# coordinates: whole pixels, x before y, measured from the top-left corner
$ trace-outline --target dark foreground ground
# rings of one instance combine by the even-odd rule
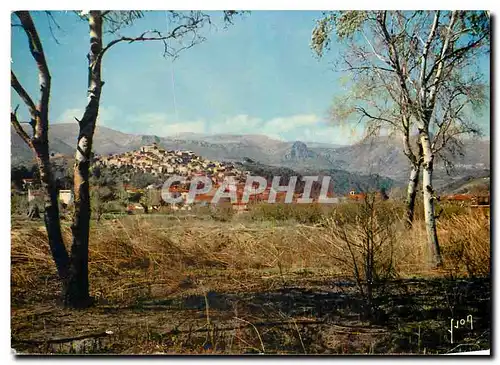
[[[107,302],[99,299],[93,308],[76,311],[66,310],[57,305],[58,284],[54,277],[48,277],[40,291],[16,291],[12,299],[12,346],[18,353],[137,354],[413,354],[437,354],[490,349],[490,281],[485,279],[408,279],[391,281],[378,290],[375,304],[376,314],[371,320],[363,319],[363,303],[354,284],[349,282],[303,271],[284,276],[271,272],[248,271],[225,276],[222,272],[199,273],[205,280],[196,284],[189,278],[183,283],[184,289],[163,299],[150,299],[145,295],[134,302],[125,304]],[[450,320],[465,319],[472,314],[473,328],[467,323],[454,331],[454,342],[450,341]]]

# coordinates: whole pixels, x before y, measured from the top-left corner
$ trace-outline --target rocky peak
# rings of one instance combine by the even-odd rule
[[[313,157],[313,153],[309,150],[306,144],[300,141],[295,141],[297,142],[294,142],[289,151],[285,156],[286,161],[287,160],[300,160],[305,159],[311,157]]]

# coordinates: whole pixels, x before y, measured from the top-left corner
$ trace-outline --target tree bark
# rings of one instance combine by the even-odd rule
[[[68,272],[69,256],[63,242],[60,220],[60,215],[58,201],[57,191],[50,166],[48,150],[48,141],[37,146],[35,141],[35,146],[36,158],[40,174],[41,187],[44,193],[44,221],[48,236],[49,245],[60,279],[64,282],[67,277]]]
[[[435,200],[432,181],[433,169],[434,155],[431,148],[429,136],[427,131],[420,130],[420,141],[422,146],[423,156],[423,188],[424,210],[427,235],[429,245],[430,245],[432,261],[432,265],[438,267],[442,265],[442,259],[438,240],[436,223],[434,202]]]
[[[404,150],[405,154],[409,159],[411,163],[411,167],[410,178],[408,182],[406,205],[406,225],[408,229],[412,227],[413,223],[417,190],[422,161],[422,156],[423,154],[421,141],[417,141],[417,148],[416,155],[413,151],[410,142],[409,130],[410,126],[408,119],[404,118],[403,124],[405,128]]]
[[[419,162],[415,165],[412,165],[410,176],[408,183],[407,191],[406,208],[406,222],[407,228],[411,228],[413,224],[417,191],[417,189],[419,178],[421,166],[421,162]]]
[[[31,125],[33,129],[33,137],[29,137],[18,122],[15,112],[11,114],[11,122],[18,133],[29,146],[36,155],[36,160],[40,175],[41,187],[44,194],[44,220],[48,236],[49,245],[59,276],[64,281],[67,276],[69,259],[62,237],[57,191],[50,165],[48,133],[49,128],[48,115],[51,84],[51,77],[41,42],[29,11],[17,11],[16,13],[28,38],[30,52],[37,65],[40,91],[40,99],[37,106],[19,82],[15,74],[11,70],[11,85],[28,107],[31,117]]]
[[[74,169],[74,208],[72,230],[73,234],[68,279],[64,296],[65,304],[70,307],[86,307],[92,303],[89,293],[88,265],[89,233],[91,212],[89,186],[89,171],[93,138],[98,114],[102,86],[101,73],[102,29],[102,19],[100,11],[91,11],[89,17],[90,39],[90,50],[88,55],[89,65],[89,78],[88,101],[83,117],[79,121],[79,132],[76,151]]]

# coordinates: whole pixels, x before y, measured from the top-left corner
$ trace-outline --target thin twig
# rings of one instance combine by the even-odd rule
[[[237,317],[233,317],[236,319],[246,323],[252,326],[257,334],[261,344],[262,349],[262,353],[265,353],[265,350],[263,342],[259,332],[254,324],[243,319]]]

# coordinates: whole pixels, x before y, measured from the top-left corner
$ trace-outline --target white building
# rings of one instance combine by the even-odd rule
[[[71,204],[73,201],[73,194],[71,190],[60,190],[59,193],[59,201],[67,205]]]

